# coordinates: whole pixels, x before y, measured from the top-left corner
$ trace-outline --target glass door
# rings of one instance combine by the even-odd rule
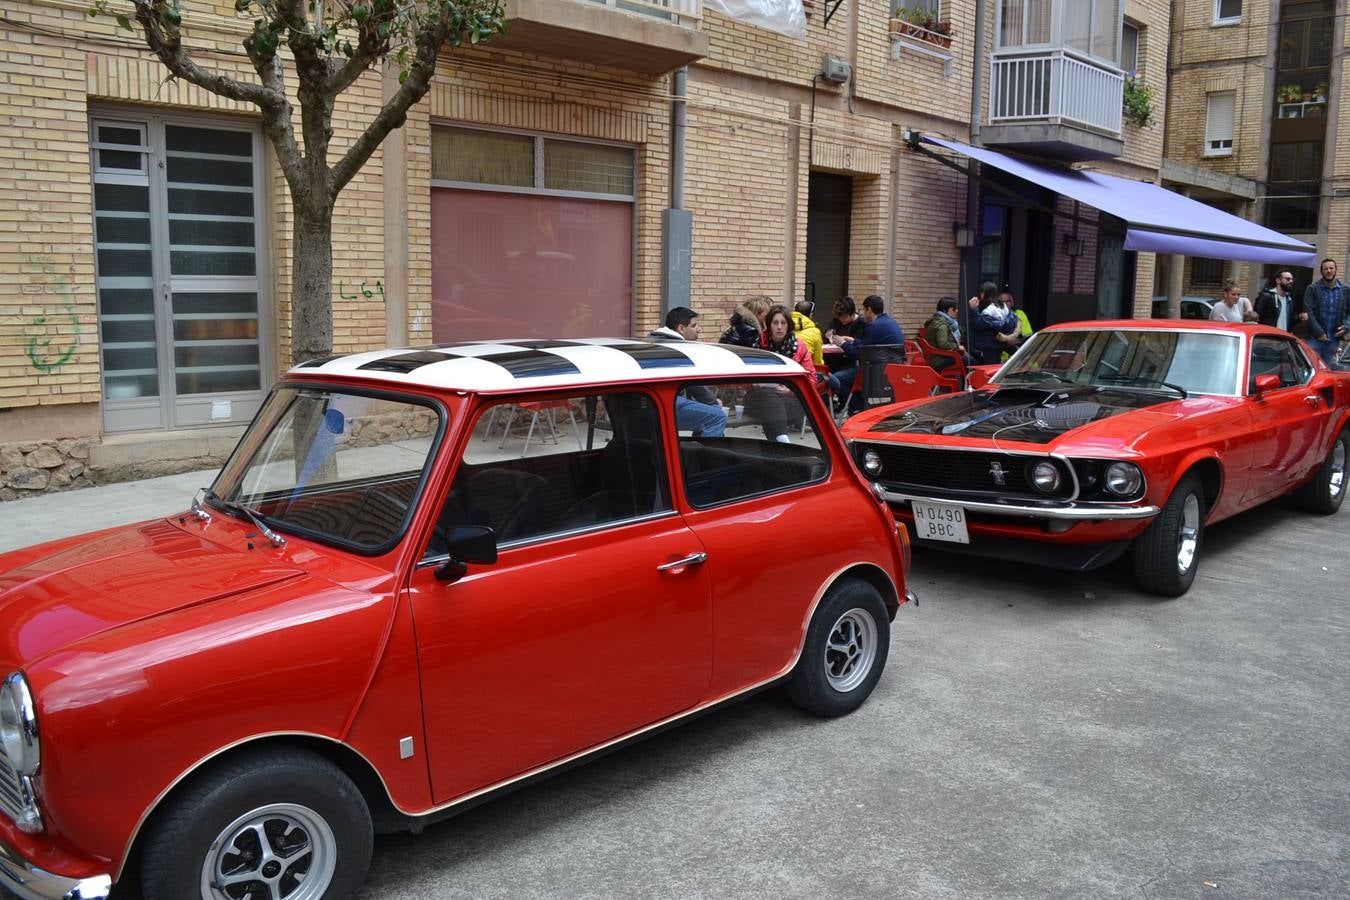
[[[104,426],[110,431],[242,423],[253,417],[269,379],[263,351],[267,318],[258,273],[264,270],[257,225],[260,220],[260,138],[255,129],[121,114],[93,119],[93,135],[96,259],[104,388]]]

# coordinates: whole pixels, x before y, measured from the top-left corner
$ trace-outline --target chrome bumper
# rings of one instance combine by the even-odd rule
[[[888,502],[907,503],[914,500],[960,506],[968,511],[997,515],[1036,517],[1063,520],[1086,521],[1111,521],[1154,518],[1161,510],[1155,506],[1148,506],[1064,503],[1060,505],[1048,505],[984,502],[918,495],[885,490],[885,496]]]
[[[35,867],[5,843],[0,840],[0,884],[24,900],[106,900],[111,890],[112,883],[110,875],[102,875],[81,879],[74,879],[49,873]]]

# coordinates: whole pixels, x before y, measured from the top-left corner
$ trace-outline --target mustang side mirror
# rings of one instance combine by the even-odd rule
[[[498,557],[495,533],[492,528],[487,526],[466,525],[449,528],[445,532],[449,556],[449,560],[435,570],[434,576],[439,580],[450,582],[457,580],[467,573],[467,563],[488,564],[495,563]]]
[[[1280,384],[1280,380],[1278,376],[1273,374],[1263,374],[1255,377],[1254,382],[1254,394],[1258,396],[1266,392],[1279,388]]]

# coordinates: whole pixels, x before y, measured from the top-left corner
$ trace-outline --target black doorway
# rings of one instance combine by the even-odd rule
[[[852,191],[852,179],[848,176],[811,172],[809,178],[805,297],[817,303],[813,318],[819,323],[828,323],[832,316],[831,308],[834,300],[848,294]]]

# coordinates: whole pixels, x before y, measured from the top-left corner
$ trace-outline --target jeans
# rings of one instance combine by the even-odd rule
[[[676,422],[678,430],[688,430],[693,432],[694,436],[718,437],[724,435],[727,418],[727,410],[721,406],[694,401],[681,395],[677,395],[675,405]]]
[[[858,367],[855,366],[839,370],[834,373],[838,385],[834,388],[836,397],[846,403],[850,401],[853,385],[858,375]],[[850,409],[851,413],[861,409],[861,394],[858,394],[857,409]]]
[[[1339,351],[1340,347],[1339,342],[1333,339],[1325,339],[1307,338],[1307,343],[1329,368],[1336,369],[1338,364]]]

